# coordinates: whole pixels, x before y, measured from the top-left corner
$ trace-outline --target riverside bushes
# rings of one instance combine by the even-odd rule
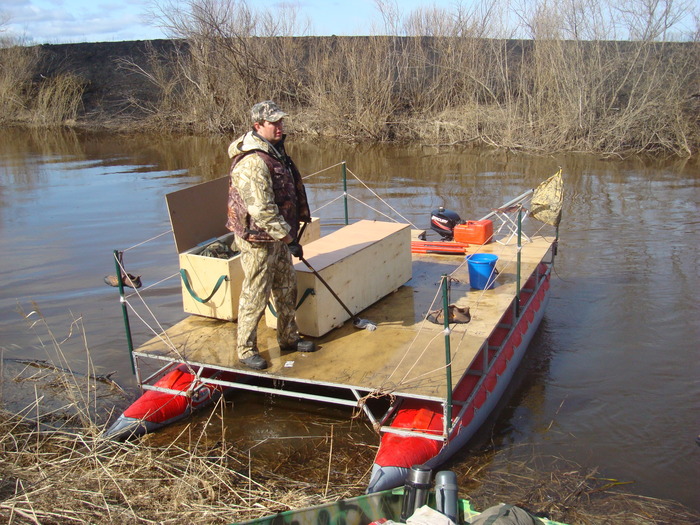
[[[53,126],[73,123],[78,116],[81,106],[81,101],[85,86],[81,78],[69,72],[58,73],[49,77],[37,73],[41,57],[40,48],[26,47],[9,42],[0,43],[0,124],[19,122],[30,123],[43,126]]]
[[[699,45],[696,34],[682,35],[686,42],[666,42],[677,22],[690,14],[689,4],[677,1],[624,0],[619,6],[606,0],[576,3],[523,2],[518,11],[498,0],[479,2],[469,11],[460,4],[452,11],[423,7],[404,17],[389,0],[376,1],[385,21],[384,35],[365,37],[291,37],[300,33],[297,10],[274,13],[289,23],[276,26],[271,12],[252,10],[244,0],[187,0],[185,9],[175,12],[162,5],[158,22],[182,43],[169,62],[176,65],[163,83],[163,105],[153,116],[160,127],[162,115],[169,115],[169,125],[175,128],[186,125],[198,131],[230,132],[247,126],[247,108],[260,99],[276,99],[294,115],[291,124],[295,132],[360,141],[415,141],[434,144],[472,144],[544,152],[568,150],[609,153],[649,152],[687,157],[697,152],[700,141]],[[508,27],[506,20],[519,19],[518,27]],[[624,41],[617,38],[622,31],[628,38]],[[527,38],[509,38],[518,33]]]
[[[452,10],[420,8],[404,16],[390,0],[376,0],[386,26],[373,37],[308,37],[297,8],[260,11],[239,0],[187,0],[176,5],[167,0],[153,4],[155,20],[173,39],[171,48],[153,48],[145,63],[123,56],[116,65],[123,74],[136,74],[149,83],[156,97],[146,103],[132,97],[129,104],[140,107],[141,125],[159,130],[236,134],[249,127],[247,109],[258,100],[275,99],[292,115],[288,128],[298,134],[358,141],[410,141],[436,145],[465,144],[540,152],[583,151],[612,155],[642,153],[688,157],[697,153],[700,142],[700,44],[697,30],[688,29],[692,4],[681,0],[591,0],[584,3],[525,0],[516,7],[502,0],[484,0],[468,10],[460,3]]]

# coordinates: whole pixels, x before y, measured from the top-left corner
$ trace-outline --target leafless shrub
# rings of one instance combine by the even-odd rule
[[[21,117],[25,114],[28,95],[31,85],[32,78],[38,61],[38,55],[35,49],[20,46],[17,42],[10,40],[0,45],[0,121],[10,121]]]
[[[389,127],[397,102],[394,93],[394,75],[397,69],[391,49],[396,40],[391,37],[330,38],[321,46],[315,46],[310,51],[307,80],[303,88],[309,107],[303,117],[307,130],[322,135],[332,135],[349,138],[365,137],[374,140],[388,140],[390,131]]]
[[[18,41],[11,39],[0,45],[0,116],[0,122],[30,122],[42,125],[54,125],[68,123],[75,120],[79,113],[84,86],[80,78],[69,73],[59,74],[48,78],[37,73],[41,52],[39,48],[23,46]]]
[[[464,90],[476,95],[471,101],[448,95],[455,109],[441,108],[441,115],[453,114],[453,122],[442,121],[435,129],[468,129],[471,136],[477,131],[484,143],[502,147],[535,150],[576,150],[614,152],[664,151],[688,157],[698,147],[698,131],[688,104],[692,105],[692,87],[698,78],[698,43],[674,44],[656,41],[678,18],[663,12],[664,23],[653,17],[645,21],[649,28],[641,30],[649,39],[626,42],[608,40],[613,29],[607,25],[613,11],[596,2],[544,3],[523,3],[517,13],[522,27],[528,31],[528,40],[491,40],[467,61],[464,54],[447,59],[439,70],[452,75],[441,75],[440,87],[456,85],[449,78],[463,79]],[[433,141],[453,142],[457,137],[434,136]],[[475,130],[467,122],[479,122]]]
[[[82,96],[84,89],[84,82],[77,76],[70,74],[61,74],[50,78],[42,79],[37,88],[37,94],[32,100],[32,118],[35,123],[46,125],[59,125],[75,123],[82,103]]]
[[[438,145],[461,143],[533,151],[579,150],[613,154],[648,152],[689,157],[700,148],[699,106],[700,44],[697,39],[698,13],[690,0],[567,0],[560,2],[535,0],[460,2],[448,9],[425,6],[404,14],[396,0],[375,0],[384,24],[373,37],[304,37],[309,27],[296,6],[272,10],[241,0],[153,0],[150,11],[154,21],[176,40],[166,56],[152,48],[148,64],[124,58],[120,66],[147,78],[159,95],[156,101],[132,98],[128,101],[147,115],[144,126],[202,133],[236,133],[248,128],[248,108],[258,100],[275,99],[291,112],[290,131],[361,141],[416,141]],[[73,120],[79,115],[81,88],[79,78],[66,74],[44,78],[36,74],[37,49],[14,46],[0,49],[0,118],[52,125]]]
[[[384,24],[374,36],[302,38],[306,28],[296,8],[274,13],[241,0],[188,0],[183,3],[164,0],[152,4],[155,20],[183,43],[169,62],[174,71],[152,76],[162,88],[162,101],[153,110],[154,119],[194,131],[236,131],[247,126],[247,109],[262,99],[276,99],[294,114],[290,128],[294,131],[357,140],[408,140],[434,144],[464,143],[533,151],[580,150],[612,154],[646,152],[691,156],[700,146],[700,124],[697,119],[700,45],[687,23],[698,18],[689,0],[568,0],[561,2],[483,0],[474,4],[457,3],[451,10],[427,6],[404,14],[396,0],[375,0]],[[666,41],[684,26],[683,43]]]
[[[299,99],[300,75],[301,43],[290,35],[303,33],[309,24],[300,19],[297,6],[285,7],[272,12],[252,9],[244,0],[190,0],[181,4],[167,1],[152,3],[152,15],[170,35],[186,42],[177,54],[173,65],[176,70],[178,106],[167,104],[168,110],[179,114],[188,127],[196,131],[229,131],[248,123],[245,116],[249,107],[259,100],[274,98],[283,102]]]

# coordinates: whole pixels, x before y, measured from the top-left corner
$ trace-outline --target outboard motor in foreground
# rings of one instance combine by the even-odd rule
[[[438,209],[431,212],[431,217],[430,221],[432,230],[440,234],[444,240],[452,240],[454,236],[454,227],[462,222],[460,217],[456,212],[448,210],[441,206]]]

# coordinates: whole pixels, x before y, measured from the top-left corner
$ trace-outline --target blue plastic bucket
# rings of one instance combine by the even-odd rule
[[[489,289],[494,287],[497,274],[495,270],[495,265],[498,259],[496,255],[484,253],[468,255],[466,258],[468,264],[469,278],[471,288],[482,290]]]

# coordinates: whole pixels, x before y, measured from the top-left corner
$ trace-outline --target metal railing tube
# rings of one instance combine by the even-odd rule
[[[345,225],[349,224],[348,206],[347,189],[347,165],[346,161],[342,161],[341,165],[342,165],[343,192],[344,200],[344,213]]]
[[[124,285],[122,277],[122,269],[119,263],[119,250],[114,250],[113,254],[114,254],[116,273],[120,297],[120,301],[125,328],[130,359],[132,371],[132,373],[136,373],[133,354],[133,345],[129,319],[124,290]]]
[[[516,319],[520,314],[520,302],[521,280],[521,260],[522,238],[522,205],[518,211],[517,234],[517,252],[516,275]]]
[[[446,392],[447,396],[445,409],[444,426],[444,435],[448,437],[452,423],[452,387],[451,364],[451,351],[450,340],[448,299],[448,276],[443,274],[442,278],[443,298],[443,323],[445,331],[445,349],[446,371]]]

